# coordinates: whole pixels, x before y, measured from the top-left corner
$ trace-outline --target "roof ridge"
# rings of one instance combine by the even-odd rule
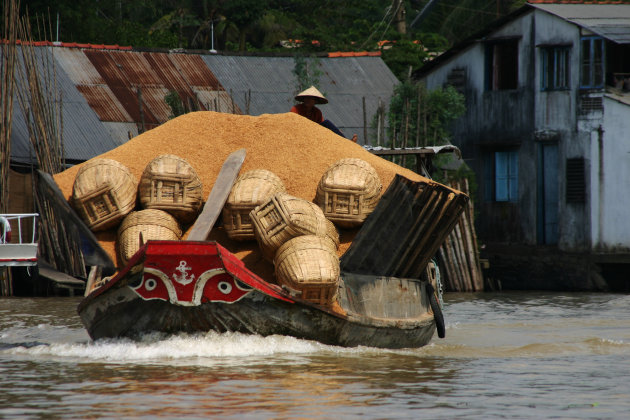
[[[109,50],[136,51],[143,51],[148,48],[143,47],[121,46],[117,44],[110,45],[106,44],[98,44],[73,42],[31,41],[24,41],[17,39],[16,45],[46,46],[72,48],[86,49]],[[326,52],[318,54],[329,58],[346,57],[381,56],[381,51],[335,51],[333,52]],[[269,55],[265,52],[261,52],[257,55],[256,52],[246,52],[246,53],[230,51],[222,51],[217,55],[233,55],[254,56],[258,55],[262,56]],[[291,54],[283,51],[270,54],[273,55],[291,56]],[[207,52],[200,50],[191,50],[181,49],[181,52],[189,52],[194,53]],[[7,44],[10,42],[5,39],[0,39],[0,44]],[[158,49],[164,52],[172,52],[177,50],[169,49]]]

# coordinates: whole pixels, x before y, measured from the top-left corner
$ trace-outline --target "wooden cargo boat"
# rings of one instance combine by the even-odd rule
[[[388,348],[408,348],[425,346],[437,330],[440,337],[444,337],[444,321],[429,268],[432,258],[457,221],[468,200],[468,196],[436,183],[415,182],[397,175],[355,237],[351,246],[340,260],[341,272],[337,303],[332,306],[321,306],[302,299],[288,290],[264,280],[248,269],[243,262],[218,243],[200,240],[174,241],[148,241],[130,260],[126,267],[103,285],[93,290],[79,305],[78,312],[90,336],[94,339],[109,337],[137,337],[147,332],[178,333],[182,332],[231,331],[263,335],[281,334],[342,346],[368,346]]]
[[[393,348],[421,347],[430,341],[437,326],[442,337],[445,325],[430,281],[365,275],[342,274],[339,289],[339,306],[335,309],[314,304],[291,295],[288,291],[275,284],[270,284],[246,268],[240,260],[217,242],[177,241],[149,241],[132,258],[125,268],[104,285],[96,289],[81,302],[78,312],[92,339],[122,337],[136,338],[145,333],[154,331],[168,334],[204,332],[212,330],[220,332],[232,331],[266,336],[277,334],[318,341],[327,344],[343,346],[367,346]]]

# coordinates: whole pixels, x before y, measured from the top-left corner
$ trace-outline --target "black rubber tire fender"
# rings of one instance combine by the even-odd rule
[[[439,338],[445,338],[445,323],[443,313],[441,309],[434,289],[431,283],[427,282],[426,284],[426,288],[429,299],[430,306],[433,313],[437,331]]]

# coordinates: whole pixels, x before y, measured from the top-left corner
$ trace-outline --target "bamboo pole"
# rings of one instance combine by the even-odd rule
[[[451,273],[452,277],[450,279],[453,290],[459,292],[463,291],[462,277],[461,277],[457,258],[454,245],[454,236],[449,234],[449,239],[446,245],[447,254],[450,262],[451,268]]]
[[[35,49],[32,40],[32,35],[28,15],[19,19],[17,33],[21,41],[20,51],[21,64],[18,68],[20,76],[16,85],[16,96],[25,119],[31,145],[38,166],[42,171],[52,174],[60,172],[64,169],[62,102],[56,74],[54,52],[47,48]],[[39,255],[57,269],[76,276],[85,276],[85,268],[79,242],[75,241],[76,235],[72,235],[52,206],[42,197],[34,191],[34,199],[37,211],[40,215],[39,222]],[[141,90],[138,88],[139,103],[142,107]]]
[[[463,284],[463,291],[469,292],[472,288],[470,280],[468,271],[466,268],[466,261],[462,247],[461,228],[458,222],[454,230],[455,238],[454,242],[459,269],[459,274],[461,277]]]
[[[475,289],[474,285],[475,273],[472,267],[473,257],[471,253],[471,248],[468,221],[467,216],[465,210],[459,220],[460,228],[460,233],[462,237],[461,246],[463,254],[463,258],[465,258],[466,264],[467,276],[470,280],[470,284],[471,290]],[[460,182],[452,182],[451,184],[455,189],[461,190]]]
[[[467,210],[470,226],[471,240],[474,253],[474,269],[477,274],[477,281],[476,286],[477,290],[484,290],[484,282],[478,248],[476,230],[474,224],[474,207],[473,202],[474,201],[470,200]],[[464,179],[465,192],[469,195],[470,190],[468,180]]]
[[[459,291],[460,289],[458,285],[453,283],[458,281],[454,273],[452,258],[449,250],[451,238],[448,236],[443,245],[439,250],[438,254],[441,258],[443,267],[445,268],[445,272],[446,276],[444,276],[443,281],[445,289],[449,291]]]
[[[4,26],[3,24],[4,31],[2,35],[6,42],[2,42],[0,51],[2,56],[0,63],[0,74],[1,78],[0,83],[1,118],[0,123],[0,213],[8,213],[8,208],[9,200],[7,199],[9,195],[9,172],[11,157],[11,142],[13,107],[13,102],[15,82],[15,70],[17,55],[16,43],[17,35],[16,21],[19,8],[19,2],[14,0],[10,0],[5,2],[3,17]]]
[[[410,107],[410,102],[408,98],[407,97],[405,104],[405,117],[404,134],[402,147],[403,149],[407,147],[408,146],[409,130],[409,118],[411,110]],[[406,156],[403,155],[401,160],[402,164],[401,166],[405,167],[406,161]]]

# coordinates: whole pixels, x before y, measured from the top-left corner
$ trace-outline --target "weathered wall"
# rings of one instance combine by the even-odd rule
[[[575,87],[580,85],[580,29],[574,25],[543,12],[537,11],[535,17],[535,46],[556,45],[564,45],[570,47],[569,77],[571,89],[546,91],[541,90],[542,82],[542,62],[539,49],[537,47],[535,76],[536,96],[536,131],[554,133],[558,148],[558,174],[557,185],[559,194],[558,211],[558,246],[562,249],[572,251],[582,251],[590,249],[590,226],[587,193],[587,203],[577,203],[567,204],[566,199],[566,160],[570,158],[584,157],[587,174],[590,155],[590,135],[580,132],[578,125],[578,91]]]
[[[428,89],[442,87],[453,69],[465,69],[465,80],[466,114],[453,125],[453,143],[460,148],[466,161],[477,174],[479,209],[483,217],[478,219],[477,227],[481,238],[486,241],[516,242],[535,243],[536,183],[530,176],[519,176],[519,203],[494,203],[483,201],[487,195],[484,183],[485,165],[489,158],[489,152],[497,147],[519,147],[519,174],[535,174],[536,150],[532,142],[535,124],[534,83],[535,85],[535,58],[532,46],[533,12],[502,27],[486,39],[487,41],[519,37],[518,89],[489,91],[485,89],[485,42],[477,42],[428,75],[424,80]]]
[[[627,190],[627,181],[630,177],[630,105],[621,102],[613,98],[605,96],[604,100],[603,131],[600,136],[598,132],[593,133],[593,155],[598,157],[593,160],[591,179],[594,197],[591,210],[593,217],[592,235],[594,250],[601,252],[630,252],[630,226],[628,222],[630,211],[630,195]]]

